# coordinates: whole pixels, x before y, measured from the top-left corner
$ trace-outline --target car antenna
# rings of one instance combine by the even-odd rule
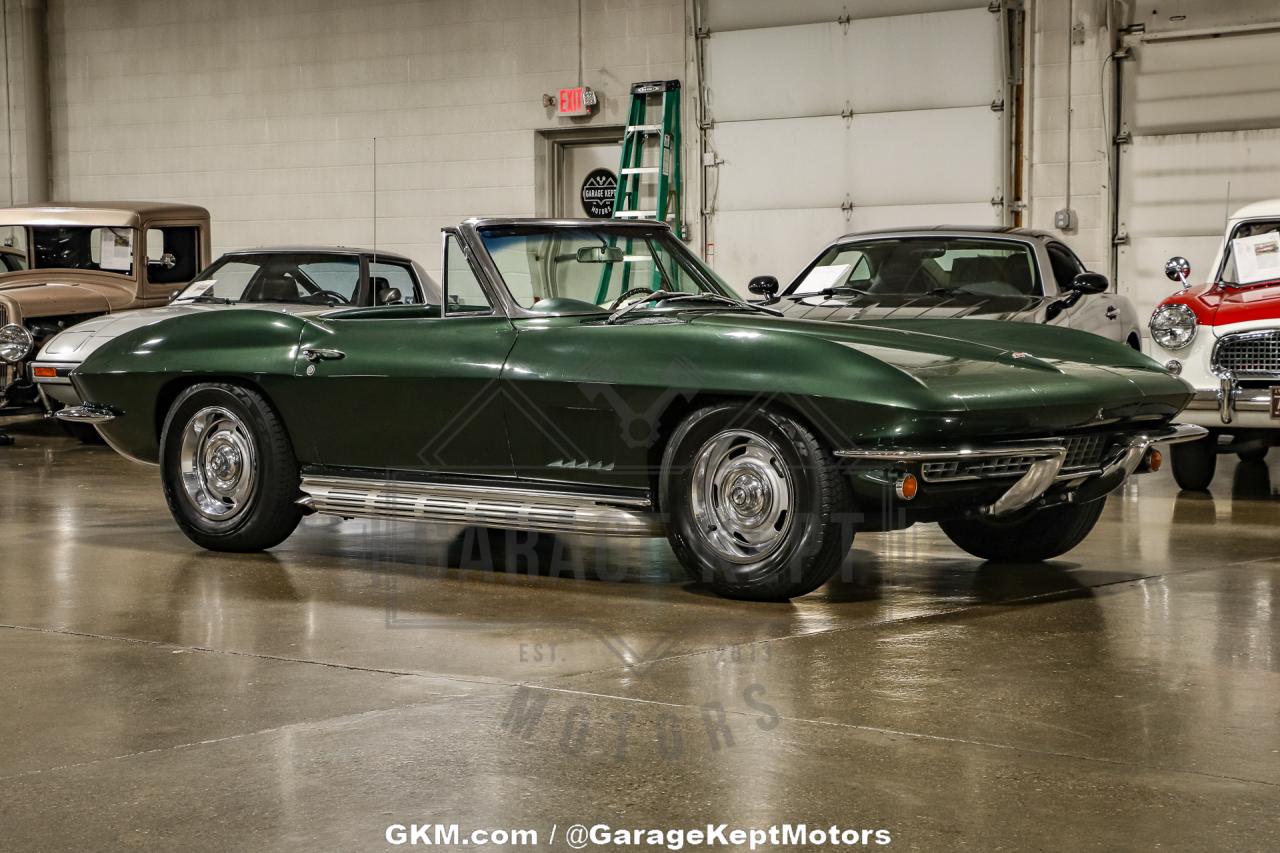
[[[373,231],[373,262],[377,264],[377,159],[378,137],[372,137],[372,207],[373,221],[372,225]]]

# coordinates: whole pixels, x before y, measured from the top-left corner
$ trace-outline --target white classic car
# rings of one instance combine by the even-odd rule
[[[1194,386],[1196,397],[1177,420],[1210,428],[1210,433],[1201,440],[1178,445],[1172,449],[1172,469],[1180,488],[1204,491],[1213,478],[1218,453],[1237,453],[1242,460],[1263,460],[1272,445],[1280,442],[1280,199],[1251,204],[1235,212],[1228,220],[1224,238],[1204,283],[1190,283],[1191,267],[1183,257],[1170,258],[1165,268],[1167,276],[1183,285],[1181,290],[1166,298],[1154,311],[1149,324],[1153,357]]]
[[[287,247],[250,249],[226,253],[197,276],[165,306],[108,314],[73,326],[49,338],[31,365],[32,379],[49,413],[80,403],[69,374],[97,348],[126,332],[183,314],[201,313],[213,310],[260,309],[265,305],[287,314],[319,314],[338,308],[420,303],[439,299],[438,285],[410,258],[390,252],[344,247]],[[98,441],[97,430],[90,424],[70,423],[74,435],[87,442]]]

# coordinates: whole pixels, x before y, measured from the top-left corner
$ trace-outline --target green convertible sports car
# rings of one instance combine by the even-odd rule
[[[59,417],[93,423],[121,454],[160,466],[167,503],[185,535],[207,549],[234,551],[268,549],[288,537],[307,512],[619,536],[665,535],[688,572],[726,596],[777,600],[808,593],[829,578],[845,557],[855,533],[935,520],[962,549],[985,559],[1031,561],[1055,557],[1080,543],[1097,521],[1106,497],[1131,474],[1159,466],[1157,443],[1197,438],[1200,428],[1169,425],[1193,394],[1189,385],[1123,344],[1062,328],[979,320],[929,319],[840,322],[788,318],[764,303],[743,302],[660,223],[479,218],[444,231],[444,304],[327,309],[288,314],[250,309],[177,316],[121,335],[91,354],[71,375],[83,405],[58,412]],[[752,290],[772,295],[776,282],[755,282]]]

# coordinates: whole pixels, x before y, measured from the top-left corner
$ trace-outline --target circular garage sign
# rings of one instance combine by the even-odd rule
[[[611,218],[617,187],[617,176],[610,169],[599,168],[590,172],[584,179],[580,192],[581,205],[590,218]]]

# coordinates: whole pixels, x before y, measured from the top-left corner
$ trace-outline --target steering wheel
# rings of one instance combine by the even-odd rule
[[[614,311],[625,301],[630,297],[642,294],[653,293],[652,289],[648,287],[634,287],[624,292],[611,303],[609,311]]]
[[[340,304],[347,305],[351,304],[351,300],[346,296],[338,292],[321,288],[318,291],[319,293],[333,298]]]

